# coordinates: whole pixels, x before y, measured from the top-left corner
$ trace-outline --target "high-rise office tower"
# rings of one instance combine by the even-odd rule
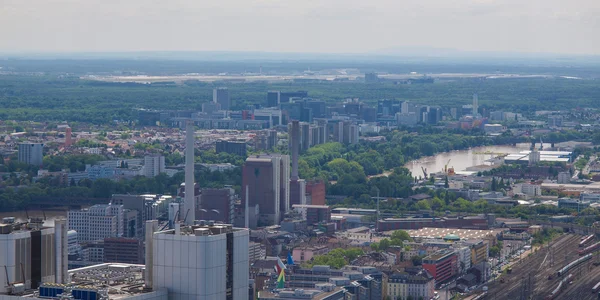
[[[149,155],[144,157],[144,163],[143,172],[145,177],[153,178],[153,177],[157,176],[161,173],[165,172],[165,157],[161,155],[157,154]]]
[[[291,179],[298,179],[298,157],[300,145],[300,126],[299,121],[293,120],[291,123],[291,130],[290,134],[291,144],[292,164],[292,170]]]
[[[402,101],[401,108],[401,113],[406,114],[410,113],[409,112],[409,103],[408,101],[404,101],[403,103]]]
[[[124,235],[125,225],[123,205],[104,205],[95,205],[89,208],[80,210],[72,210],[68,212],[68,224],[69,230],[75,230],[78,234],[78,240],[80,243],[85,242],[90,242],[103,240],[110,237],[118,237]]]
[[[248,206],[252,209],[258,206],[259,216],[258,224],[254,224],[250,221],[250,228],[254,228],[258,225],[268,225],[279,224],[282,215],[290,209],[289,196],[289,165],[290,163],[288,155],[263,155],[248,157],[243,167],[242,180],[242,190],[248,189],[248,193],[242,193],[242,207],[248,200]]]
[[[278,91],[268,91],[267,94],[267,107],[278,107],[280,103],[281,99],[281,93]]]
[[[298,161],[299,151],[301,146],[301,142],[309,143],[308,138],[304,142],[304,132],[308,133],[309,123],[304,123],[300,124],[297,120],[293,120],[291,124],[291,129],[290,136],[292,140],[291,144],[292,162],[292,173],[291,178],[289,184],[289,197],[290,205],[299,204],[306,204],[305,193],[306,189],[304,180],[299,178],[298,169]],[[300,128],[302,125],[302,131]],[[307,127],[306,129],[303,127]]]
[[[300,148],[303,152],[309,149],[311,145],[311,139],[310,124],[304,122],[300,124],[301,129]]]
[[[44,144],[40,143],[20,143],[18,149],[18,161],[32,165],[36,165],[38,166],[42,165],[43,161],[43,148]]]
[[[224,87],[221,87],[213,89],[213,102],[221,104],[220,105],[221,109],[226,110],[230,110],[230,98],[228,88]]]

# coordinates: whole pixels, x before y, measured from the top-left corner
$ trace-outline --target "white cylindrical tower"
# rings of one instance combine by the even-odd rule
[[[195,205],[194,182],[194,145],[195,135],[194,124],[192,120],[188,120],[186,124],[186,139],[185,162],[185,196],[183,217],[185,220],[186,225],[193,225],[195,220]]]

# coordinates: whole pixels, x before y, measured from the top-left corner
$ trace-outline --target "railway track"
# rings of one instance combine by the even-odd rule
[[[560,280],[557,275],[557,271],[573,260],[579,258],[577,254],[578,246],[581,236],[577,235],[566,234],[561,236],[551,243],[549,247],[546,245],[531,255],[514,264],[512,274],[507,274],[502,276],[505,282],[501,283],[499,279],[490,284],[487,299],[544,299],[558,284]],[[570,286],[564,291],[569,292]],[[595,283],[589,283],[593,286]],[[590,282],[594,280],[590,278]],[[591,286],[589,292],[591,294]]]

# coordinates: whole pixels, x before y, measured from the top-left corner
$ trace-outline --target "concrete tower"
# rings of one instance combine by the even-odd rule
[[[193,121],[190,120],[186,122],[186,139],[185,162],[185,185],[184,216],[187,225],[193,225],[195,220],[195,211],[196,207],[195,203],[194,182],[194,144],[195,134],[194,125]]]
[[[476,92],[473,96],[473,113],[472,113],[474,117],[477,116],[478,112],[478,96]]]
[[[298,120],[292,120],[291,136],[290,134],[291,140],[291,144],[292,150],[291,148],[292,160],[292,168],[291,179],[296,180],[299,178],[298,173],[298,160],[299,150],[300,144],[299,146],[300,134],[300,125]]]
[[[286,210],[292,205],[297,204],[306,204],[305,190],[306,192],[305,183],[304,179],[299,179],[298,170],[298,160],[300,144],[300,124],[298,120],[292,121],[292,126],[290,135],[292,140],[291,144],[292,162],[292,170],[290,179],[289,184],[289,200],[290,204]]]

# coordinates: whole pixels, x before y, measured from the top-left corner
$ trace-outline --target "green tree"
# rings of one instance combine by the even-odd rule
[[[384,251],[388,249],[391,243],[389,239],[385,238],[381,240],[380,239],[379,246],[379,250],[383,250]]]
[[[418,210],[431,210],[431,207],[428,201],[426,200],[421,200],[416,203]]]
[[[403,242],[406,241],[412,241],[412,239],[405,230],[397,230],[393,232],[392,233],[390,239],[390,245],[397,246],[403,246]]]

